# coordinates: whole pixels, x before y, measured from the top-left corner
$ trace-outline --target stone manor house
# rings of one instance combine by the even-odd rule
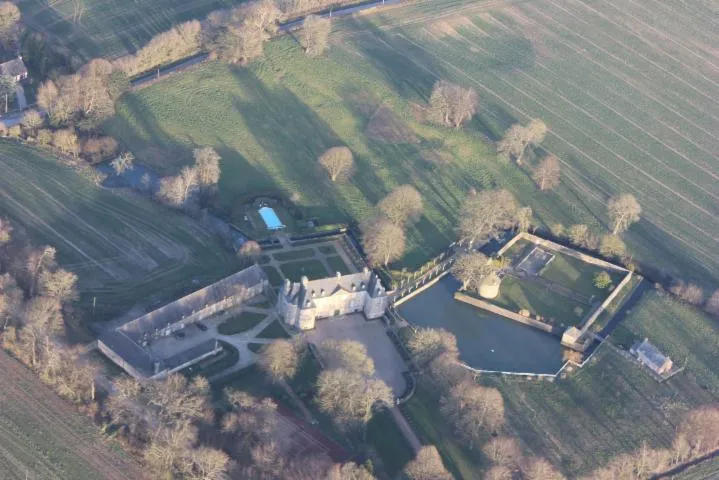
[[[363,312],[367,319],[381,318],[391,301],[393,295],[386,291],[382,285],[378,276],[372,271],[366,268],[362,272],[345,275],[338,273],[335,277],[331,277],[310,281],[304,275],[299,283],[286,280],[278,295],[277,308],[278,314],[283,318],[285,323],[301,330],[314,329],[316,320],[330,317]]]

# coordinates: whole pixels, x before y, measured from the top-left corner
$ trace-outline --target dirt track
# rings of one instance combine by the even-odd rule
[[[114,480],[139,479],[144,478],[140,466],[130,459],[112,451],[105,443],[90,420],[79,415],[72,405],[68,404],[37,379],[34,374],[4,352],[0,352],[0,477],[7,479],[39,478],[84,479],[100,478]]]

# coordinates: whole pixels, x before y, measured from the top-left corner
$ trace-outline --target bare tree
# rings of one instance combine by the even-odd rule
[[[384,218],[376,218],[364,224],[362,229],[363,233],[363,247],[371,263],[375,265],[382,265],[387,266],[390,262],[398,259],[403,255],[405,247],[405,234],[402,228],[396,225],[389,220]]]
[[[161,423],[151,431],[151,441],[144,451],[144,456],[146,463],[158,479],[164,476],[171,478],[181,477],[185,469],[187,456],[196,440],[197,436],[197,429],[187,423],[177,426],[169,426]]]
[[[522,455],[518,442],[513,438],[505,436],[501,436],[493,438],[482,447],[482,451],[493,463],[515,469],[520,463]]]
[[[10,274],[6,273],[0,275],[0,332],[6,329],[11,325],[17,324],[21,317],[24,298],[24,294],[22,290],[18,285],[15,279]]]
[[[100,137],[91,137],[86,139],[81,142],[80,150],[83,156],[91,163],[97,163],[114,155],[118,147],[117,141],[111,137],[105,136]],[[38,140],[40,135],[38,133]]]
[[[402,185],[395,188],[378,204],[378,208],[382,214],[398,226],[403,226],[410,222],[416,222],[422,214],[423,210],[422,198],[418,191],[411,185]]]
[[[204,147],[193,151],[197,175],[197,181],[199,185],[205,187],[215,185],[218,183],[221,171],[219,163],[221,158],[217,152],[212,147]]]
[[[215,50],[220,58],[231,63],[246,63],[263,55],[263,44],[277,28],[277,22],[281,17],[282,13],[271,0],[262,0],[248,6],[236,8],[231,11],[227,20],[222,22],[221,32],[215,42],[216,46]]]
[[[319,163],[328,173],[332,182],[341,181],[346,181],[351,174],[354,162],[352,153],[350,149],[346,147],[332,147],[324,152],[319,158]]]
[[[331,22],[328,18],[324,18],[316,15],[308,15],[303,22],[302,40],[302,44],[307,55],[313,57],[321,56],[326,50],[328,46],[328,40],[331,29]]]
[[[439,453],[434,445],[425,445],[420,449],[415,458],[406,465],[403,471],[405,477],[409,480],[452,480],[452,476],[445,468]]]
[[[76,156],[79,152],[78,136],[70,129],[56,130],[53,135],[53,145],[62,152]]]
[[[683,280],[676,283],[669,289],[672,294],[688,303],[695,305],[701,305],[704,299],[704,294],[703,289],[696,284],[692,283],[685,283]]]
[[[488,190],[482,191],[475,195],[469,196],[464,202],[461,209],[459,231],[461,239],[473,243],[486,241],[493,238],[497,238],[502,231],[514,225],[516,212],[518,207],[514,198],[507,190],[501,189],[499,190]]]
[[[515,219],[514,219],[517,231],[520,232],[526,232],[531,229],[533,212],[531,207],[522,207],[517,209],[515,213]]]
[[[45,246],[41,248],[31,250],[28,255],[25,264],[25,269],[28,275],[28,290],[31,297],[35,295],[38,279],[42,271],[55,267],[55,260],[56,252],[55,247]]]
[[[328,339],[320,343],[318,347],[320,353],[330,368],[338,368],[360,374],[368,377],[374,374],[375,368],[373,360],[368,356],[366,348],[363,344],[357,341],[347,340],[336,340]]]
[[[718,289],[710,296],[705,305],[705,310],[710,314],[719,317],[719,289]]]
[[[198,186],[198,176],[196,167],[183,167],[179,175],[170,177],[165,177],[161,179],[159,188],[157,195],[160,200],[172,206],[179,207],[184,205],[193,189]]]
[[[475,114],[478,108],[479,98],[475,90],[470,88],[464,88],[458,85],[442,80],[435,83],[430,99],[430,105],[429,118],[433,123],[458,128]]]
[[[563,480],[566,478],[545,459],[540,457],[531,457],[522,462],[521,469],[524,480]]]
[[[185,478],[192,480],[220,480],[224,478],[228,470],[230,459],[228,455],[221,450],[202,446],[197,448],[190,450],[188,456],[188,464],[185,470]]]
[[[486,480],[513,480],[513,475],[512,471],[508,467],[501,465],[495,465],[488,470],[483,478]]]
[[[685,415],[684,422],[680,425],[679,432],[685,436],[692,450],[692,455],[697,456],[709,451],[719,448],[719,406],[715,405],[707,405],[696,409]]]
[[[373,406],[378,402],[383,402],[388,405],[392,404],[393,398],[391,390],[383,381],[369,378],[359,373],[340,369],[324,370],[320,375],[317,384],[316,400],[321,410],[331,416],[339,428],[346,431],[364,427],[371,418]]]
[[[601,239],[600,243],[599,250],[601,254],[607,257],[623,257],[626,253],[626,245],[618,235],[604,235]]]
[[[514,158],[517,164],[521,164],[528,148],[531,146],[538,146],[544,139],[548,130],[543,121],[534,118],[526,127],[520,124],[516,124],[509,128],[502,139],[498,144],[497,148],[499,153],[509,160]]]
[[[375,480],[375,476],[370,473],[365,467],[352,462],[349,462],[344,464],[335,464],[328,472],[326,480]]]
[[[0,217],[0,247],[9,242],[11,238],[12,228],[10,222],[6,219]]]
[[[130,152],[124,152],[119,156],[114,159],[110,164],[117,175],[122,175],[126,171],[133,170],[134,166],[134,162],[135,156]]]
[[[569,227],[567,234],[568,238],[572,244],[589,249],[593,249],[597,243],[595,235],[590,231],[588,225],[576,224]]]
[[[622,233],[629,228],[631,224],[638,221],[641,211],[641,207],[635,197],[630,194],[624,194],[611,198],[608,202],[608,213],[610,220],[610,226],[614,235]]]
[[[244,257],[255,257],[259,256],[262,250],[258,242],[252,240],[248,240],[240,247],[239,254]]]
[[[26,304],[23,313],[23,322],[22,334],[25,357],[33,368],[37,366],[41,355],[49,350],[52,341],[64,332],[64,326],[60,303],[57,299],[46,297],[36,297],[29,300]]]
[[[297,342],[285,340],[276,340],[264,348],[258,356],[258,364],[262,370],[266,372],[274,381],[279,381],[293,378],[296,374],[302,359],[304,349]]]
[[[8,1],[0,2],[0,43],[5,51],[19,50],[18,39],[20,32],[19,24],[21,17],[21,13],[18,7],[12,2]]]
[[[43,270],[40,274],[38,282],[38,290],[41,295],[58,299],[62,303],[64,303],[78,299],[78,293],[76,287],[78,278],[77,275],[64,269],[60,268],[53,271],[47,270]]]
[[[481,439],[494,431],[504,423],[504,405],[502,397],[498,390],[491,388],[479,386],[470,380],[466,380],[451,388],[447,394],[442,396],[440,403],[440,410],[452,423],[457,431],[465,440],[474,445],[478,444]]]
[[[145,385],[143,391],[146,404],[151,407],[161,422],[167,425],[180,424],[206,418],[210,409],[209,384],[205,378],[199,377],[190,380],[178,373],[168,375],[164,380],[150,382]]]
[[[478,292],[481,281],[489,275],[497,271],[495,264],[488,259],[485,255],[479,252],[475,252],[459,256],[451,268],[451,274],[462,283],[461,290],[470,289]]]
[[[417,328],[407,342],[407,346],[418,365],[423,366],[428,364],[444,353],[448,353],[456,359],[459,354],[455,335],[443,329],[423,328]]]
[[[222,421],[222,427],[225,432],[231,433],[239,444],[254,444],[270,441],[276,434],[278,426],[277,406],[275,402],[269,398],[258,399],[244,392],[231,389],[225,389],[225,397],[228,403],[232,408],[232,412],[226,415]]]
[[[533,174],[533,178],[539,189],[543,191],[547,190],[551,190],[555,188],[559,185],[561,176],[560,173],[560,161],[554,154],[550,154],[542,159]]]
[[[31,134],[34,134],[38,128],[42,127],[44,123],[44,117],[34,109],[29,109],[24,115],[21,122],[23,127],[27,131]]]

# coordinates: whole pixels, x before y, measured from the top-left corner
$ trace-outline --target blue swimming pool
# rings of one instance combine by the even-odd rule
[[[281,221],[274,210],[270,207],[265,206],[259,209],[258,212],[266,225],[268,230],[278,230],[284,228],[285,226]]]

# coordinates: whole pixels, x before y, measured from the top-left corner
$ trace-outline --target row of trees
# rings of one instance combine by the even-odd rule
[[[56,128],[69,125],[76,125],[81,131],[92,131],[98,128],[103,121],[114,114],[114,102],[121,94],[129,88],[129,84],[127,75],[108,61],[103,59],[94,59],[81,68],[77,73],[60,77],[55,80],[48,80],[42,84],[38,90],[37,99],[38,106],[48,113],[50,124]]]
[[[231,9],[212,12],[203,22],[196,20],[185,22],[157,35],[135,54],[122,57],[114,61],[113,65],[127,75],[132,76],[185,58],[204,50],[210,51],[217,57],[230,63],[246,63],[262,56],[265,42],[277,33],[279,22],[298,11],[286,1],[278,6],[273,0],[260,0]],[[331,27],[330,20],[309,14],[304,21],[300,40],[308,56],[319,56],[326,50]],[[302,12],[323,7],[319,5],[306,9],[302,8]]]

